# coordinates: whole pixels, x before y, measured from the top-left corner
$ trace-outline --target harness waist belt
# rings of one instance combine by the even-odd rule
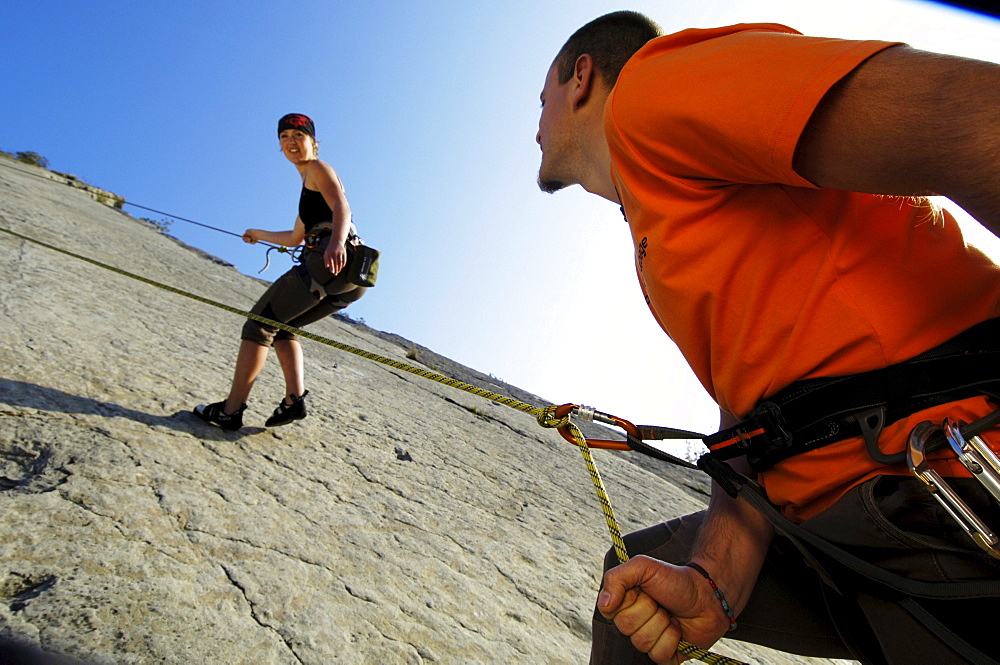
[[[759,472],[786,458],[849,438],[863,436],[873,457],[886,465],[903,461],[903,455],[882,456],[877,448],[877,434],[885,426],[926,408],[1000,390],[1000,319],[992,319],[977,325],[938,347],[907,361],[879,369],[847,376],[806,380],[794,383],[757,406],[743,422],[702,439],[713,457],[724,460],[746,455],[751,468]]]
[[[318,246],[321,241],[332,234],[332,220],[314,225],[304,234],[304,242],[306,249],[312,249]],[[347,244],[363,244],[356,231],[353,221],[348,230]]]

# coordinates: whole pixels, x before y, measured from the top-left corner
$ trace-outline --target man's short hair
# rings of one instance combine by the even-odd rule
[[[556,57],[559,84],[565,84],[573,75],[575,64],[580,55],[589,54],[593,59],[596,70],[600,72],[609,87],[613,87],[624,64],[650,40],[663,34],[660,27],[645,15],[634,11],[617,11],[597,18],[577,30],[565,43]]]

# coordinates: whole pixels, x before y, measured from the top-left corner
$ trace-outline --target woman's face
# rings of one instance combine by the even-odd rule
[[[288,160],[294,163],[299,163],[303,161],[308,161],[316,158],[316,142],[310,135],[300,130],[294,129],[285,129],[279,135],[279,140],[282,151]]]

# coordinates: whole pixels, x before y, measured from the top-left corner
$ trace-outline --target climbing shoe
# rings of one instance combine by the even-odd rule
[[[279,404],[269,419],[265,422],[265,427],[274,427],[284,425],[305,418],[307,414],[304,398],[310,393],[307,389],[301,396],[288,395],[288,398],[292,400],[292,404],[287,404],[284,399]]]
[[[224,430],[231,431],[239,430],[243,425],[243,413],[246,408],[246,404],[243,404],[235,413],[229,414],[224,413],[225,401],[198,406],[192,411],[196,416],[206,422],[217,426]]]

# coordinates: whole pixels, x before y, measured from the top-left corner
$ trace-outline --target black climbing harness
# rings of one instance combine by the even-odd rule
[[[745,455],[753,470],[764,471],[783,459],[852,437],[862,436],[871,457],[879,463],[889,465],[905,462],[905,452],[887,455],[878,448],[878,437],[885,426],[926,408],[984,394],[1000,394],[1000,322],[1000,318],[982,322],[943,344],[910,360],[881,369],[843,377],[799,381],[762,402],[740,423],[703,439],[713,457],[725,460]]]
[[[378,272],[380,252],[366,245],[351,223],[345,245],[347,256],[347,262],[342,272],[347,281],[355,286],[366,287],[375,287]],[[333,275],[324,269],[320,271],[315,259],[310,260],[310,253],[321,252],[326,248],[324,241],[332,235],[332,222],[324,222],[311,228],[304,238],[303,244],[294,257],[297,262],[305,266],[309,273],[311,280],[310,290],[322,296],[329,295],[328,288],[341,277],[341,273]]]
[[[703,439],[712,458],[722,461],[745,455],[752,469],[760,472],[789,457],[855,436],[862,436],[870,458],[883,465],[906,464],[910,471],[981,548],[995,558],[1000,558],[1000,538],[971,511],[940,475],[927,466],[927,453],[947,446],[996,501],[1000,502],[1000,460],[977,435],[1000,424],[1000,410],[968,426],[946,419],[939,425],[924,421],[910,433],[906,450],[886,455],[877,444],[883,427],[927,408],[985,394],[1000,401],[1000,319],[992,319],[976,325],[947,342],[908,361],[881,369],[844,377],[797,382],[760,404],[740,423]]]

